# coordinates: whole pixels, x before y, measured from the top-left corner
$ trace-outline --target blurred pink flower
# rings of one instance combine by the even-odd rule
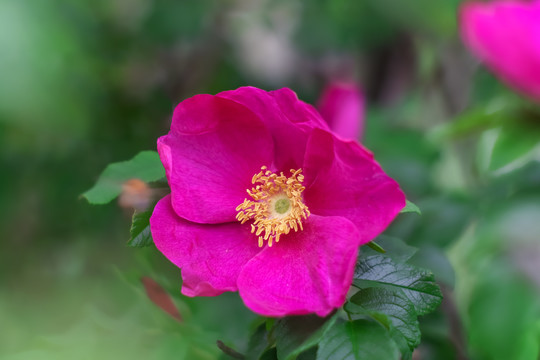
[[[460,26],[463,39],[473,52],[477,56],[501,78],[504,82],[536,100],[540,100],[540,1],[529,2],[513,1],[497,1],[492,3],[468,2],[462,5]]]
[[[397,183],[385,174],[369,152],[356,141],[344,141],[334,135],[313,107],[299,100],[293,91],[284,89],[268,92],[252,87],[245,87],[215,95],[197,95],[182,102],[175,108],[170,132],[158,140],[158,149],[172,192],[158,203],[150,220],[153,238],[157,247],[169,260],[182,269],[183,284],[182,293],[188,296],[215,296],[227,291],[238,291],[246,306],[256,313],[268,316],[315,313],[323,317],[344,304],[351,283],[359,245],[367,243],[383,231],[405,205],[405,198]]]
[[[318,103],[318,108],[321,115],[327,122],[331,130],[344,139],[350,139],[357,140],[362,137],[364,121],[364,97],[362,92],[356,84],[344,82],[331,82],[323,91]]]

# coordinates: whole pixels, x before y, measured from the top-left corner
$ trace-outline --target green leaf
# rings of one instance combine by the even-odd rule
[[[282,318],[277,321],[275,330],[277,354],[279,359],[289,360],[294,359],[302,352],[316,345],[321,339],[326,331],[335,323],[337,316],[335,315],[324,318],[321,318],[315,315],[307,315],[305,316],[294,316]]]
[[[370,0],[369,2],[388,19],[401,28],[407,29],[413,33],[428,33],[439,38],[446,38],[452,36],[456,31],[457,23],[455,14],[457,7],[457,0],[449,1],[435,2],[428,0],[417,0],[413,2],[403,2],[391,0]],[[424,16],[427,12],[431,15],[428,17]]]
[[[415,246],[422,247],[425,245],[435,245],[443,248],[456,241],[467,227],[473,219],[478,205],[473,198],[467,196],[455,195],[441,195],[439,196],[429,197],[422,201],[421,205],[422,211],[422,217],[416,216],[405,216],[392,227],[392,234],[400,234],[403,238],[407,239],[407,243]]]
[[[314,346],[299,354],[297,358],[295,359],[300,360],[311,360],[315,359],[317,354],[318,346]]]
[[[153,151],[142,151],[133,158],[131,160],[109,164],[103,172],[94,186],[82,195],[92,204],[104,204],[108,203],[118,196],[122,190],[122,185],[125,181],[136,178],[146,182],[156,181],[165,177],[165,172],[157,152]]]
[[[386,250],[374,241],[372,241],[366,244],[366,245],[373,250],[378,253],[384,254],[385,252],[386,254]]]
[[[268,332],[272,331],[271,330],[274,326],[276,319],[274,318],[267,318],[265,322],[266,330]]]
[[[451,121],[435,129],[431,135],[434,141],[448,140],[448,139],[461,137],[467,135],[480,132],[493,127],[500,125],[502,119],[504,119],[505,108],[507,100],[500,98],[492,101],[490,106],[473,109],[465,112]]]
[[[389,336],[387,331],[377,323],[366,320],[357,320],[352,322],[338,322],[328,330],[324,337],[319,344],[317,355],[317,360],[388,360],[398,359],[399,353],[396,346]]]
[[[266,323],[262,323],[251,336],[248,343],[248,347],[246,355],[246,359],[259,359],[268,347]]]
[[[273,347],[264,352],[260,358],[260,360],[278,360],[276,349],[277,348]],[[248,358],[246,358],[249,360],[252,360]]]
[[[414,306],[400,289],[389,290],[388,288],[372,288],[362,289],[354,295],[346,305],[345,310],[352,314],[362,314],[370,316],[376,320],[387,317],[386,318],[390,323],[390,334],[395,340],[402,353],[409,353],[419,345],[421,335],[416,312]],[[405,344],[404,348],[401,344]]]
[[[142,212],[135,211],[132,218],[132,223],[130,231],[130,238],[127,245],[133,247],[144,247],[152,245],[153,241],[150,229],[149,220],[151,215],[154,209]]]
[[[401,239],[386,235],[381,235],[375,239],[375,240],[380,247],[384,248],[384,256],[389,257],[399,262],[405,262],[415,255],[418,250],[416,247],[409,246],[403,241]],[[360,258],[365,258],[374,255],[378,255],[379,251],[370,247],[362,247],[361,249]],[[366,244],[367,246],[373,242]]]
[[[531,107],[520,97],[503,89],[500,89],[480,102],[483,106],[471,109],[462,113],[451,121],[437,128],[431,135],[432,141],[439,141],[468,136],[504,125],[516,123],[516,119],[521,119],[532,114],[527,109]],[[490,75],[487,82],[484,85],[485,89],[482,91],[485,95],[488,91],[492,91],[500,84]]]
[[[372,287],[376,286],[402,290],[404,294],[413,304],[418,315],[424,315],[436,309],[442,300],[442,294],[437,284],[435,283],[433,274],[426,270],[418,268],[406,263],[397,263],[393,259],[379,255],[374,255],[358,261],[355,269],[354,278],[354,285],[360,288]]]
[[[475,273],[475,286],[471,289],[470,300],[467,310],[468,321],[467,330],[469,344],[485,359],[538,359],[540,340],[539,335],[535,327],[539,318],[540,308],[537,290],[525,281],[522,276],[499,256],[488,260],[484,258],[484,269]],[[530,344],[531,340],[535,342],[536,346]]]
[[[526,164],[529,161],[533,159],[535,150],[539,148],[540,144],[540,129],[536,126],[525,124],[512,124],[514,125],[503,126],[496,140],[493,148],[489,165],[489,171],[496,171],[508,166],[516,168]]]
[[[431,270],[434,275],[437,282],[445,284],[453,288],[455,283],[455,272],[449,260],[440,248],[433,246],[427,246],[421,248],[411,259],[409,263],[415,266]]]
[[[399,212],[401,213],[405,213],[414,212],[421,215],[421,212],[417,205],[408,200],[406,200],[406,206]]]

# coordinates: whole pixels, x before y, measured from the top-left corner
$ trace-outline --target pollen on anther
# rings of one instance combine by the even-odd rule
[[[289,178],[280,171],[279,175],[269,170],[266,166],[262,166],[261,171],[252,177],[252,184],[257,185],[251,189],[246,190],[252,200],[245,199],[241,204],[236,207],[237,214],[236,218],[243,224],[252,219],[251,232],[258,236],[258,244],[261,248],[266,240],[270,248],[274,242],[279,242],[281,235],[290,233],[291,229],[296,232],[303,229],[302,221],[311,215],[303,201],[302,194],[305,188],[302,184],[304,177],[301,173],[302,169],[291,169]],[[288,207],[283,207],[284,201],[288,202]]]

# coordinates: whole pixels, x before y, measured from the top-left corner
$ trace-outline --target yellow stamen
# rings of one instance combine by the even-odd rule
[[[270,248],[274,242],[279,242],[281,235],[287,234],[293,229],[294,231],[303,230],[302,220],[310,216],[310,212],[303,202],[302,193],[306,188],[301,185],[305,177],[301,174],[302,169],[295,170],[291,169],[291,177],[286,177],[282,172],[278,175],[269,170],[263,165],[261,171],[253,176],[252,183],[258,185],[246,191],[253,200],[245,199],[235,210],[239,212],[236,217],[242,224],[250,220],[254,220],[251,226],[251,232],[258,236],[258,244],[261,248],[266,240]]]

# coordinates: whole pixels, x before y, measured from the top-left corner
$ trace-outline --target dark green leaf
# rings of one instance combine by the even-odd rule
[[[295,359],[300,360],[311,360],[316,359],[317,352],[318,350],[318,346],[314,346],[299,354],[297,358]]]
[[[259,359],[268,347],[267,333],[266,328],[266,323],[262,323],[251,336],[248,343],[248,347],[246,355],[246,359]]]
[[[126,181],[132,179],[139,179],[146,182],[156,181],[165,177],[165,172],[157,152],[153,151],[142,151],[133,158],[131,160],[109,164],[103,172],[94,186],[82,195],[92,204],[105,204],[111,201],[121,193],[122,189],[122,184]]]
[[[391,0],[371,0],[370,3],[394,23],[410,31],[434,34],[439,38],[443,36],[452,36],[456,31],[456,12],[458,1],[454,0],[448,0],[437,3],[429,0],[418,0],[408,3]],[[425,16],[426,12],[430,14],[430,17]]]
[[[130,231],[130,238],[127,245],[133,247],[143,247],[152,245],[153,241],[150,229],[149,220],[152,214],[153,210],[149,210],[142,212],[134,212],[132,219],[132,223]]]
[[[278,360],[276,349],[277,348],[273,347],[264,352],[260,358],[260,360]],[[252,359],[247,359],[250,360]]]
[[[322,318],[315,315],[308,315],[304,316],[294,316],[282,318],[277,321],[275,330],[277,354],[279,359],[285,359],[283,360],[293,359],[302,352],[312,347],[318,343],[326,331],[333,325],[336,320],[337,316],[333,316]]]
[[[440,303],[442,299],[442,294],[437,284],[435,283],[433,274],[426,270],[418,268],[408,264],[395,262],[393,259],[379,255],[374,255],[358,261],[355,269],[354,280],[355,287],[363,288],[377,286],[388,287],[392,289],[401,289],[405,295],[413,304],[418,315],[424,315],[434,310]]]
[[[317,360],[389,360],[398,359],[399,353],[394,343],[390,338],[388,333],[383,327],[376,323],[365,320],[358,320],[351,322],[338,322],[326,332],[324,337],[319,344],[317,355]]]
[[[406,200],[406,206],[399,212],[402,213],[414,212],[421,215],[421,212],[417,205],[408,200]]]
[[[361,314],[368,315],[378,321],[382,316],[386,316],[390,323],[390,333],[395,340],[402,353],[406,353],[410,352],[419,345],[421,336],[416,312],[414,306],[400,289],[395,289],[391,290],[383,288],[369,288],[361,290],[354,295],[346,305],[345,310],[352,314]],[[399,345],[404,344],[405,348]]]

